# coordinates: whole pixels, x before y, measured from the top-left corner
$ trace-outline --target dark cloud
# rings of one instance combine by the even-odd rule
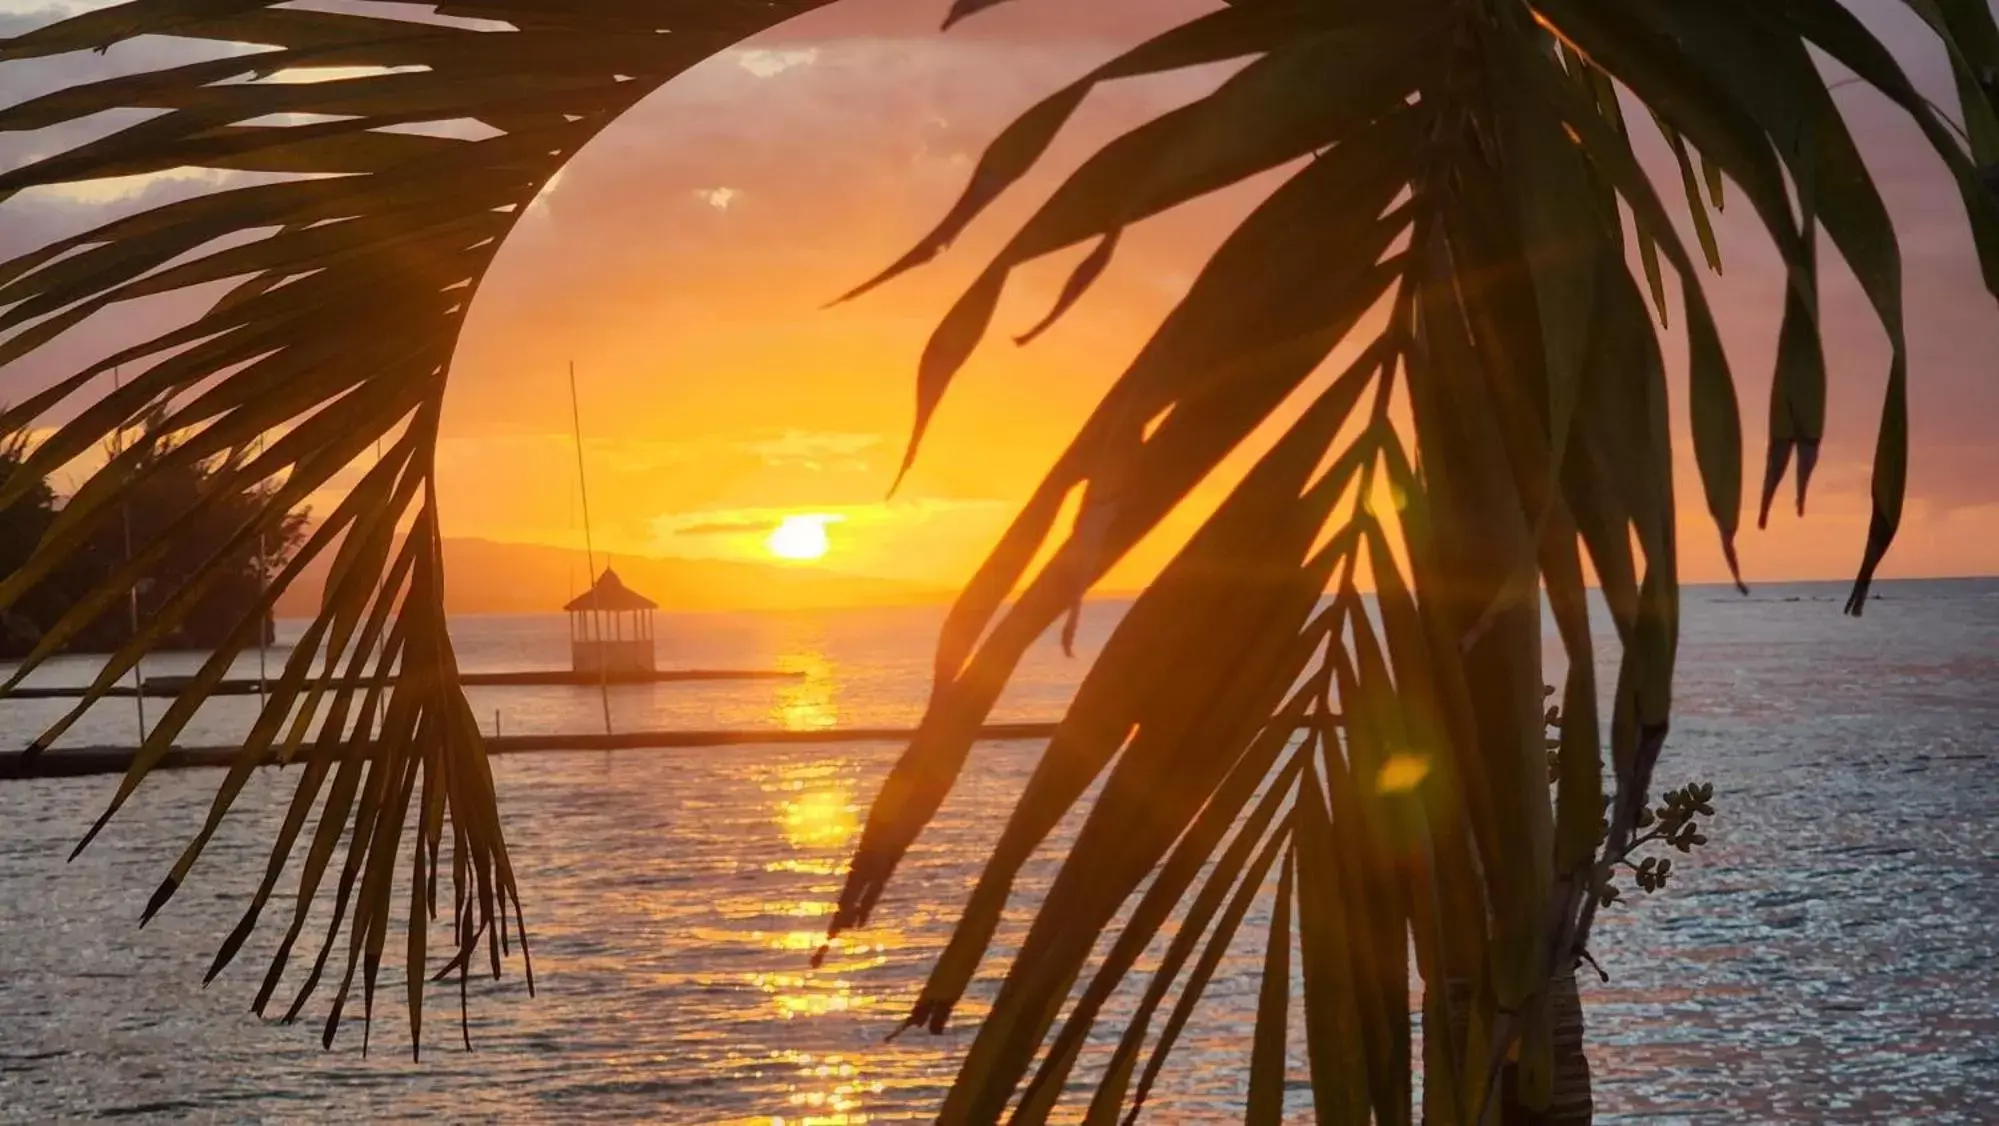
[[[801,43],[861,36],[909,38],[913,40],[1032,45],[1091,43],[1118,47],[1222,4],[1203,0],[1110,0],[1091,4],[1055,3],[1048,0],[1025,0],[1000,6],[961,23],[940,38],[939,30],[950,0],[844,0],[799,17],[758,37],[758,42]]]
[[[718,521],[694,524],[676,529],[672,534],[678,537],[702,537],[764,534],[773,531],[780,525],[780,521],[773,519],[759,520]]]

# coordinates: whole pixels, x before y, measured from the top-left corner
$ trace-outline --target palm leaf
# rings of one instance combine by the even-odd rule
[[[310,904],[326,882],[342,829],[353,830],[337,883],[335,921],[290,1014],[313,995],[344,926],[348,944],[326,1031],[330,1042],[358,975],[363,1009],[372,1014],[397,879],[411,880],[406,925],[413,1046],[417,1045],[441,854],[450,842],[451,964],[464,971],[484,938],[496,973],[519,898],[479,734],[462,699],[442,611],[433,464],[440,404],[463,316],[494,256],[533,198],[580,147],[661,83],[737,40],[814,7],[817,3],[450,3],[434,19],[372,1],[332,14],[259,1],[137,0],[50,23],[0,43],[0,63],[113,47],[145,35],[207,43],[218,57],[70,87],[0,109],[0,131],[45,131],[116,109],[150,111],[139,122],[0,172],[0,201],[22,190],[185,168],[272,174],[119,219],[0,264],[0,362],[12,364],[135,300],[224,283],[223,297],[192,309],[184,323],[63,378],[0,417],[10,433],[55,424],[0,490],[0,502],[146,417],[158,419],[80,487],[28,564],[0,582],[0,606],[11,603],[63,562],[145,477],[267,442],[258,455],[226,462],[206,505],[251,495],[256,514],[105,667],[85,700],[30,748],[44,748],[188,615],[234,548],[259,536],[384,439],[390,448],[339,504],[152,731],[88,842],[130,797],[257,631],[270,604],[311,560],[335,553],[323,607],[278,679],[198,832],[144,910],[150,919],[192,875],[203,850],[258,765],[302,760],[292,803],[252,904],[209,971],[215,977],[240,950],[287,869],[306,818],[318,807],[321,825],[298,867],[299,907],[256,1003],[260,1013],[284,976]],[[10,688],[122,595],[170,546],[171,533],[135,545],[131,561],[76,603],[11,679]],[[346,68],[327,81],[284,81],[309,68]],[[263,124],[275,114],[300,114],[308,124]],[[366,682],[394,672],[386,692]],[[132,377],[107,390],[114,368]]]
[[[1011,268],[1062,246],[1097,238],[1058,299],[1057,315],[1079,306],[1128,223],[1271,165],[1245,154],[1313,155],[1230,236],[1082,430],[954,609],[940,642],[930,711],[871,812],[832,931],[865,923],[900,858],[963,770],[976,725],[1026,646],[1232,447],[1325,383],[1308,369],[1344,352],[1375,395],[1375,417],[1356,432],[1314,434],[1320,460],[1357,469],[1353,495],[1302,516],[1327,544],[1366,545],[1382,621],[1361,611],[1350,568],[1297,577],[1334,597],[1334,626],[1299,676],[1325,687],[1324,715],[1340,717],[1306,757],[1283,882],[1295,882],[1315,1093],[1322,1120],[1408,1120],[1407,948],[1425,982],[1426,1118],[1475,1122],[1496,1096],[1573,1109],[1563,988],[1591,929],[1596,858],[1628,839],[1667,733],[1679,616],[1667,374],[1642,290],[1664,309],[1663,263],[1678,273],[1691,347],[1686,389],[1704,495],[1732,569],[1742,496],[1742,436],[1734,380],[1696,264],[1625,130],[1625,104],[1644,107],[1666,135],[1706,267],[1720,269],[1721,247],[1708,210],[1745,199],[1789,271],[1759,523],[1795,452],[1801,499],[1824,430],[1826,362],[1819,344],[1816,234],[1823,229],[1873,304],[1895,352],[1874,485],[1876,515],[1850,609],[1857,613],[1898,520],[1906,461],[1906,352],[1894,228],[1810,54],[1824,50],[1908,110],[1959,178],[1981,240],[1995,209],[1974,183],[1989,154],[1967,150],[1876,39],[1831,0],[1790,0],[1743,14],[1724,4],[1435,1],[1395,6],[1238,4],[1156,39],[1198,55],[1197,25],[1217,56],[1246,47],[1219,29],[1256,24],[1259,56],[1209,96],[1114,139],[1049,198],[937,328],[919,373],[919,420],[927,420],[982,335]],[[1186,688],[1245,667],[1204,604],[1176,598],[1172,566],[1113,633],[1035,776],[912,1019],[937,1030],[980,961],[1015,872],[1102,769],[1120,757],[968,1056],[944,1118],[996,1117],[1040,1055],[1019,1114],[1043,1121],[1088,1054],[1081,1040],[1161,916],[1191,887],[1168,838],[1203,856],[1217,838],[1218,773],[1147,772],[1160,717],[1188,736],[1296,722],[1274,692],[1212,696]],[[1026,169],[1089,91],[1085,82],[1034,115],[1031,156],[1009,130],[945,226],[877,282],[931,258]],[[1262,465],[1242,480],[1173,566],[1232,542],[1245,576],[1298,560],[1234,521],[1258,490]],[[1150,1089],[1166,1044],[1142,1073],[1137,1054],[1162,988],[1154,983],[1090,1098],[1090,1120],[1104,1120]],[[1919,4],[1958,68],[1966,119],[1993,121],[1975,65],[1999,45],[1991,21]],[[1544,756],[1539,612],[1545,589],[1569,660],[1561,764],[1551,796]],[[1604,587],[1621,648],[1605,771],[1583,585],[1586,560]],[[1264,981],[1251,1096],[1255,1116],[1268,1118],[1288,983]],[[1104,925],[1136,894],[1140,906],[1063,1023],[1056,1019]],[[1065,495],[1085,494],[1075,533],[1032,574]],[[1161,438],[1173,425],[1201,425],[1214,445],[1174,452]],[[1188,910],[1202,933],[1226,884],[1209,884]],[[1380,279],[1343,301],[1317,296],[1358,271]],[[1197,1000],[1200,964],[1162,1038],[1169,1044]],[[1160,973],[1176,976],[1195,940],[1184,928]],[[1288,976],[1287,937],[1270,937],[1264,962]],[[1414,425],[1399,435],[1386,423],[1392,401],[1405,402]],[[1215,768],[1279,770],[1231,750]],[[1387,527],[1371,502],[1383,487],[1397,500]],[[1362,237],[1388,207],[1392,240]],[[1219,141],[1202,121],[1233,122],[1241,137]],[[1368,784],[1410,776],[1410,795]],[[1309,317],[1287,310],[1313,284]],[[1311,75],[1286,64],[1327,52]],[[952,23],[993,4],[954,5]],[[1968,143],[1999,146],[1999,128]]]

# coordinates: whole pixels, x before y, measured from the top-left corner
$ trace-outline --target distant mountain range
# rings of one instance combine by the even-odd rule
[[[663,611],[819,609],[831,607],[920,604],[947,600],[953,592],[906,582],[840,573],[815,566],[784,566],[744,562],[622,555],[597,557],[597,568],[613,567],[626,585],[659,603]],[[507,543],[468,538],[444,540],[447,613],[553,613],[590,584],[583,552],[542,545]],[[275,612],[281,617],[304,617],[316,613],[332,554],[329,550],[307,567],[278,601]]]

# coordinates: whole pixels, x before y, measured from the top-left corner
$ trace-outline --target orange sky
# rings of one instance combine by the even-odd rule
[[[828,567],[947,585],[965,577],[1214,244],[1267,184],[1203,201],[1140,228],[1096,290],[1055,329],[1026,349],[1007,340],[1047,309],[1070,258],[1018,273],[990,338],[958,379],[903,490],[883,502],[911,422],[915,361],[933,324],[1053,177],[1035,177],[941,260],[847,306],[820,306],[892,260],[944,212],[985,140],[1034,99],[1136,37],[1203,7],[1193,0],[1100,5],[1080,15],[1051,0],[1023,0],[938,37],[932,0],[849,0],[708,63],[661,91],[581,154],[523,222],[479,294],[454,371],[440,481],[448,535],[580,546],[565,367],[578,364],[596,543],[601,551],[757,559],[769,524],[786,513],[838,514]],[[1957,200],[1935,160],[1877,99],[1856,88],[1841,94],[1903,229],[1913,355],[1914,454],[1905,527],[1884,573],[1908,576],[1999,572],[1999,459],[1985,433],[1999,403],[1999,313],[1979,286]],[[1833,367],[1831,423],[1807,521],[1781,511],[1768,532],[1746,531],[1740,548],[1749,579],[1849,578],[1865,537],[1867,464],[1887,356],[1880,334],[1844,270],[1828,270],[1825,318]],[[1733,208],[1722,224],[1725,277],[1710,280],[1738,378],[1751,487],[1758,481],[1779,277],[1749,218]],[[1207,87],[1216,75],[1192,73],[1118,87],[1092,105],[1056,149],[1052,168],[1064,168],[1115,131]],[[1683,572],[1692,581],[1724,576],[1689,460],[1682,468]],[[1140,584],[1220,493],[1214,487],[1111,576],[1113,589]],[[1947,97],[1938,59],[1909,57],[1927,87]],[[75,198],[38,206],[96,207]]]

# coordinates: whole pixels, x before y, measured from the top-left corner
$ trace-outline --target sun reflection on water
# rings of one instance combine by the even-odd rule
[[[865,1110],[865,1098],[882,1095],[889,1087],[883,1080],[865,1074],[860,1058],[833,1053],[820,1056],[798,1051],[773,1051],[768,1062],[790,1069],[797,1080],[785,1085],[784,1110],[757,1117],[731,1120],[722,1126],[860,1126],[878,1119]],[[738,1059],[730,1062],[743,1066],[764,1061]]]
[[[829,943],[824,930],[862,822],[853,760],[844,754],[777,759],[750,765],[745,773],[763,804],[756,861],[764,871],[800,874],[785,894],[746,897],[738,904],[748,925],[736,928],[733,940],[755,951],[754,964],[736,971],[734,981],[758,997],[759,1019],[813,1026],[798,1033],[805,1036],[857,1019],[884,1020],[902,1001],[878,988],[879,970],[910,942],[905,932],[891,926],[847,933]],[[733,1058],[728,1067],[774,1085],[758,1117],[737,1122],[794,1126],[850,1126],[905,1117],[881,1105],[905,1080],[893,1066],[884,1071],[862,1055],[787,1051]],[[787,697],[783,714],[794,719],[811,715],[810,690],[816,681],[830,717],[830,680],[822,672],[810,673],[800,691]],[[812,956],[824,948],[824,956],[815,966]]]
[[[826,730],[837,726],[839,717],[836,697],[838,686],[832,662],[815,649],[808,648],[778,659],[777,666],[782,672],[803,674],[797,678],[781,682],[772,709],[773,718],[786,731]]]
[[[800,1117],[783,1119],[784,1123],[813,1124],[820,1126],[847,1126],[867,1123],[870,1119],[863,1109],[862,1095],[880,1095],[886,1087],[882,1082],[865,1077],[856,1063],[840,1055],[828,1055],[816,1060],[808,1056],[802,1057],[797,1073],[802,1082],[787,1098],[789,1105],[800,1110]]]
[[[850,789],[844,786],[834,786],[823,789],[805,789],[779,801],[779,825],[786,841],[795,848],[817,850],[843,849],[858,829],[858,812]]]
[[[754,936],[759,945],[779,956],[778,968],[745,975],[746,983],[762,994],[775,1014],[786,1021],[868,1011],[882,1001],[880,995],[857,988],[856,973],[885,964],[887,951],[878,943],[847,935],[828,944],[821,919],[833,913],[835,882],[813,887],[827,898],[801,898],[763,904],[762,915],[773,922],[789,920]],[[762,775],[758,783],[770,802],[771,819],[791,854],[768,859],[764,867],[834,877],[842,870],[860,824],[849,762],[838,758],[785,764]],[[830,959],[816,969],[809,968],[808,959],[825,944]],[[830,1109],[844,1115],[853,1108],[842,1102],[808,1105],[811,1110]],[[851,1117],[824,1121],[865,1121]]]
[[[783,858],[765,862],[764,871],[774,873],[785,873],[824,876],[837,876],[846,872],[846,859],[830,856],[818,858]]]

